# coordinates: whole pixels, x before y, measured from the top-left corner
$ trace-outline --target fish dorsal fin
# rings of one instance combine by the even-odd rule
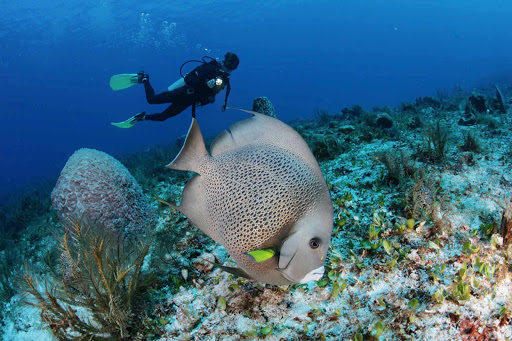
[[[206,157],[208,157],[208,153],[206,149],[201,131],[195,118],[193,118],[184,144],[178,155],[176,157],[167,167],[172,169],[188,171],[192,171],[199,173],[198,169],[201,161]]]
[[[311,165],[316,165],[317,163],[303,138],[292,128],[283,122],[275,118],[255,112],[242,109],[238,109],[253,115],[253,117],[240,121],[230,126],[230,131],[223,131],[214,141],[211,147],[211,153],[213,157],[223,154],[233,149],[246,146],[259,145],[271,145],[288,150],[292,148],[294,153],[299,155]]]

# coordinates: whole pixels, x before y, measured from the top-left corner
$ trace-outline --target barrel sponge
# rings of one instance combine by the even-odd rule
[[[116,230],[134,231],[153,223],[156,218],[156,209],[150,206],[140,187],[132,175],[118,160],[103,152],[91,149],[80,149],[70,157],[62,171],[56,185],[51,194],[52,203],[63,225],[68,226],[78,219],[89,219],[93,222],[102,224],[105,228]]]

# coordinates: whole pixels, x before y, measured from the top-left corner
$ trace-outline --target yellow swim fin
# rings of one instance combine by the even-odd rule
[[[110,82],[110,87],[114,90],[118,90],[125,89],[132,86],[136,84],[138,84],[138,74],[119,74],[111,77]]]
[[[110,123],[114,126],[121,128],[130,128],[138,122],[144,120],[146,115],[145,112],[142,112],[138,114],[128,119],[128,120],[116,123]]]

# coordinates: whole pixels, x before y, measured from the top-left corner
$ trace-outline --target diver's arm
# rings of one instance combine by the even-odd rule
[[[230,83],[228,82],[226,89],[226,94],[224,104],[221,110],[222,110],[223,113],[226,109],[228,97],[231,89]]]
[[[182,87],[186,85],[184,78],[180,78],[171,85],[168,87],[168,91],[172,91]]]

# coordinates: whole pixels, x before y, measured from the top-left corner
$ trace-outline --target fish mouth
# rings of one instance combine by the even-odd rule
[[[278,269],[282,274],[285,278],[294,283],[298,283],[302,284],[307,283],[311,281],[317,281],[324,276],[325,268],[326,267],[322,266],[318,268],[311,271],[307,274],[301,279],[299,280],[290,276],[285,272],[282,270]]]
[[[311,271],[298,282],[302,284],[305,283],[312,281],[317,281],[321,278],[323,277],[325,271],[325,267],[323,266],[320,267]]]

